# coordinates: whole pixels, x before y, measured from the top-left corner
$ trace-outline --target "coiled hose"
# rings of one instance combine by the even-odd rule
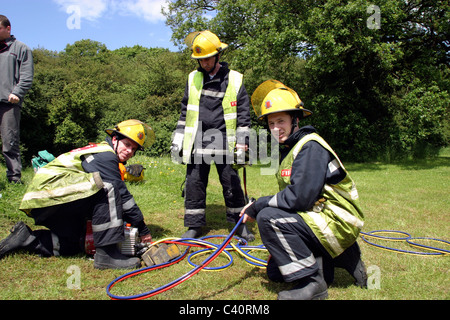
[[[155,244],[163,242],[168,243],[173,243],[187,246],[187,248],[181,256],[168,262],[157,265],[147,267],[129,272],[115,279],[109,283],[106,289],[108,295],[111,299],[118,300],[137,300],[146,299],[166,291],[180,284],[189,279],[202,270],[209,271],[215,271],[224,269],[230,266],[232,262],[232,258],[227,250],[234,250],[243,256],[248,263],[262,268],[266,266],[266,261],[255,257],[248,253],[253,250],[267,250],[262,246],[247,246],[245,240],[235,237],[234,234],[239,225],[241,224],[244,216],[243,215],[230,233],[225,239],[221,245],[216,245],[204,240],[210,238],[223,236],[209,236],[198,239],[183,238],[183,239],[176,238],[164,239],[152,244]],[[194,268],[178,278],[162,286],[144,293],[128,296],[120,296],[111,293],[111,289],[118,283],[130,278],[150,271],[167,267],[177,263],[186,257],[191,247],[204,247],[204,249],[197,251],[188,256],[188,261]],[[225,252],[229,260],[229,263],[220,267],[211,268],[207,267],[220,253]],[[192,258],[197,255],[205,254],[213,251],[203,262],[197,265],[192,262]],[[238,240],[238,245],[232,244],[233,237]]]
[[[248,246],[245,240],[234,236],[237,228],[242,222],[243,218],[242,216],[228,236],[208,236],[199,239],[185,238],[166,238],[153,243],[152,245],[160,243],[171,243],[188,246],[183,254],[171,261],[157,265],[147,267],[129,272],[115,279],[109,283],[106,289],[108,295],[111,299],[118,300],[137,300],[146,299],[166,291],[180,284],[189,279],[202,270],[207,271],[219,271],[227,268],[232,265],[233,259],[231,255],[228,251],[236,251],[244,258],[246,262],[260,268],[265,268],[268,261],[257,258],[249,253],[254,250],[267,251],[263,245],[255,246]],[[368,232],[361,232],[360,235],[363,241],[370,245],[387,251],[414,255],[437,256],[450,254],[450,250],[437,247],[427,246],[417,242],[423,240],[434,242],[450,246],[450,242],[440,239],[424,237],[413,237],[407,232],[392,230],[375,230]],[[193,269],[176,279],[162,286],[144,293],[128,296],[120,296],[111,293],[111,289],[118,283],[130,278],[153,270],[165,268],[181,261],[186,257]],[[410,245],[430,252],[404,250],[381,245],[368,240],[368,238],[391,241],[405,241]],[[207,267],[212,261],[218,257],[221,253],[225,253],[229,261],[225,265],[217,267]],[[200,255],[209,253],[213,251],[203,262],[198,265],[192,262],[194,257]],[[225,239],[221,245],[217,245],[205,240],[207,239],[225,237]],[[191,247],[204,248],[194,252],[187,256]],[[234,239],[238,240],[237,246],[231,242]],[[397,235],[395,236],[385,236],[380,234]]]

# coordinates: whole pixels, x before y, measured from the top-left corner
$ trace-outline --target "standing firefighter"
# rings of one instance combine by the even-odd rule
[[[239,219],[239,214],[246,202],[237,171],[232,167],[234,150],[239,149],[245,150],[249,147],[247,142],[250,124],[249,98],[244,86],[242,74],[228,68],[228,64],[224,62],[219,62],[222,51],[229,46],[221,42],[216,35],[207,30],[192,33],[186,38],[186,42],[192,49],[192,58],[198,60],[199,68],[189,74],[184,96],[181,103],[181,112],[175,133],[172,146],[172,156],[187,165],[185,192],[185,210],[184,223],[188,230],[182,237],[195,238],[201,236],[201,227],[205,225],[206,193],[211,162],[214,161],[223,190],[226,207],[227,221],[235,224]],[[242,224],[236,233],[250,241],[255,237],[248,231],[246,226]]]
[[[122,179],[119,164],[126,163],[136,152],[150,146],[154,140],[154,132],[149,126],[137,120],[128,120],[120,123],[113,129],[106,129],[107,136],[106,141],[73,150],[61,155],[51,162],[38,170],[21,202],[20,209],[35,219],[35,224],[45,226],[48,230],[32,230],[22,222],[18,222],[12,229],[10,235],[0,243],[0,258],[10,252],[21,248],[44,256],[73,255],[84,251],[87,220],[92,220],[93,239],[96,250],[93,267],[101,269],[135,268],[140,266],[140,258],[123,256],[119,251],[118,244],[124,240],[124,221],[138,228],[142,242],[151,242],[151,235],[144,221],[143,215]]]
[[[305,109],[296,92],[275,80],[268,80],[261,84],[252,95],[252,104],[258,117],[267,121],[271,134],[275,136],[280,144],[280,165],[276,176],[280,190],[276,195],[263,197],[245,207],[241,214],[245,214],[244,221],[250,218],[256,219],[263,243],[271,255],[267,268],[268,277],[274,281],[294,282],[293,289],[278,293],[278,299],[287,300],[296,299],[300,300],[323,299],[327,297],[327,284],[333,281],[335,267],[343,267],[354,277],[358,285],[365,286],[367,277],[356,240],[363,225],[363,214],[361,210],[355,185],[336,154],[312,126],[298,127],[299,120],[311,115],[311,111]]]

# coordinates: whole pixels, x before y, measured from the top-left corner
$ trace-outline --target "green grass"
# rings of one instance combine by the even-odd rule
[[[346,165],[357,185],[366,218],[364,231],[383,229],[406,231],[415,237],[433,237],[450,241],[450,202],[449,198],[450,158],[445,155],[432,160],[391,164],[375,163]],[[111,281],[126,272],[115,270],[94,270],[92,259],[86,256],[41,258],[24,252],[19,252],[0,260],[0,299],[71,299],[82,300],[109,299],[106,293],[106,287]],[[421,299],[446,300],[450,298],[450,261],[448,256],[428,257],[401,254],[378,249],[359,240],[363,258],[368,267],[380,269],[380,289],[361,289],[353,285],[350,277],[344,270],[336,269],[335,284],[329,288],[329,299],[340,300],[406,300]],[[183,223],[183,199],[181,195],[181,186],[184,180],[185,166],[173,164],[168,158],[150,158],[139,156],[132,161],[146,166],[144,183],[129,183],[129,188],[143,212],[147,223],[155,240],[180,236],[185,230]],[[150,299],[175,300],[269,300],[276,299],[277,292],[290,287],[285,284],[277,284],[269,281],[264,271],[248,264],[236,253],[232,253],[235,262],[230,268],[217,272],[201,272],[180,285]],[[118,284],[111,291],[118,295],[131,295],[145,292],[170,282],[191,269],[186,260],[168,268],[143,274]],[[0,179],[0,239],[9,235],[9,228],[22,219],[35,230],[33,220],[17,209],[27,186],[9,185],[3,173]],[[214,167],[211,171],[207,200],[207,226],[204,230],[207,235],[227,235],[232,228],[225,220],[225,208],[220,184]],[[255,198],[265,195],[273,194],[278,190],[274,176],[260,175],[260,166],[248,167],[248,194]],[[67,284],[71,276],[66,270],[74,265],[80,269],[81,289],[69,289]],[[380,242],[382,244],[404,249],[417,250],[404,243]],[[32,168],[26,168],[23,179],[27,183],[33,178]],[[250,224],[251,228],[257,236],[255,244],[261,243],[256,224]],[[223,264],[228,260],[220,256],[214,263]],[[267,257],[267,253],[260,253],[260,257]],[[4,166],[0,166],[0,171],[4,172]],[[198,262],[206,256],[200,256]]]

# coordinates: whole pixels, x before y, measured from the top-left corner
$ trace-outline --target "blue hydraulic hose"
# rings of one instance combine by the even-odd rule
[[[226,250],[222,252],[224,252],[227,254],[229,261],[228,263],[222,266],[216,267],[205,267],[204,270],[215,271],[225,269],[231,265],[233,261],[231,254],[227,251]],[[205,252],[213,250],[212,248],[207,248],[205,249],[199,250],[193,253],[188,256],[188,261],[191,266],[196,267],[198,266],[190,260],[192,259],[195,255],[204,253]]]
[[[185,253],[181,256],[175,260],[161,265],[148,267],[130,272],[115,279],[108,285],[106,289],[107,293],[112,299],[125,300],[130,300],[145,299],[163,292],[168,290],[174,287],[187,280],[207,266],[211,262],[226,248],[231,241],[233,236],[236,231],[238,227],[242,222],[244,215],[243,215],[236,224],[230,233],[221,245],[207,258],[199,265],[185,274],[167,284],[160,287],[144,293],[135,295],[127,296],[121,296],[115,295],[110,292],[111,289],[115,284],[128,278],[151,270],[160,268],[168,266],[173,264],[179,261],[184,258],[187,253],[189,249],[186,249]]]
[[[106,290],[111,299],[124,300],[135,300],[148,298],[168,290],[184,282],[203,269],[208,270],[218,270],[226,268],[232,263],[232,257],[228,251],[225,251],[230,261],[224,266],[212,268],[206,267],[225,250],[237,249],[244,257],[247,262],[258,267],[266,267],[267,262],[249,254],[250,250],[265,250],[264,245],[254,246],[247,246],[247,242],[243,239],[237,238],[239,240],[237,246],[229,246],[238,227],[242,223],[244,216],[242,216],[225,240],[219,245],[213,244],[204,240],[205,239],[225,236],[207,236],[200,239],[194,239],[186,238],[167,242],[189,245],[190,241],[205,246],[209,246],[209,248],[197,251],[188,256],[188,261],[194,268],[180,277],[160,287],[144,293],[130,296],[121,296],[115,295],[110,292],[114,285],[128,278],[150,271],[167,267],[179,262],[186,257],[190,249],[189,246],[181,256],[168,262],[153,266],[151,266],[129,272],[115,279],[107,286]],[[361,231],[361,236],[362,240],[371,245],[388,251],[418,255],[443,255],[450,254],[450,250],[418,244],[415,240],[427,240],[441,243],[450,246],[450,242],[444,240],[432,238],[414,238],[408,233],[402,231],[390,230],[375,230],[366,233]],[[419,247],[426,250],[430,250],[435,252],[419,252],[387,247],[369,241],[366,237],[390,241],[405,241],[413,246]],[[191,258],[198,254],[201,254],[208,251],[214,251],[201,264],[197,265],[191,262]],[[394,234],[401,235],[397,237],[379,235],[381,233]]]
[[[450,246],[450,242],[440,239],[421,237],[423,238],[413,238],[409,233],[401,231],[393,230],[375,230],[366,233],[361,231],[361,237],[363,241],[370,245],[389,251],[414,255],[434,256],[441,255],[449,254],[450,251],[442,248],[427,246],[416,243],[411,240],[418,239],[427,240],[437,242],[439,242]],[[374,243],[365,238],[368,237],[384,240],[393,241],[405,241],[409,244],[413,246],[419,247],[423,249],[432,251],[434,252],[421,252],[401,249],[389,247]],[[388,233],[399,234],[403,236],[397,237],[393,237],[381,236],[377,233]]]

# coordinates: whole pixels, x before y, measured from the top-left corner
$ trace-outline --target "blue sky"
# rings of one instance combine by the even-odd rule
[[[112,50],[122,47],[131,47],[135,45],[139,45],[150,48],[167,48],[173,51],[178,51],[171,41],[172,32],[165,24],[165,17],[160,13],[161,6],[165,4],[165,0],[1,0],[0,13],[8,17],[11,22],[13,35],[32,49],[41,48],[59,52],[64,50],[67,44],[72,44],[76,41],[86,39],[98,41],[106,45],[108,49]]]

